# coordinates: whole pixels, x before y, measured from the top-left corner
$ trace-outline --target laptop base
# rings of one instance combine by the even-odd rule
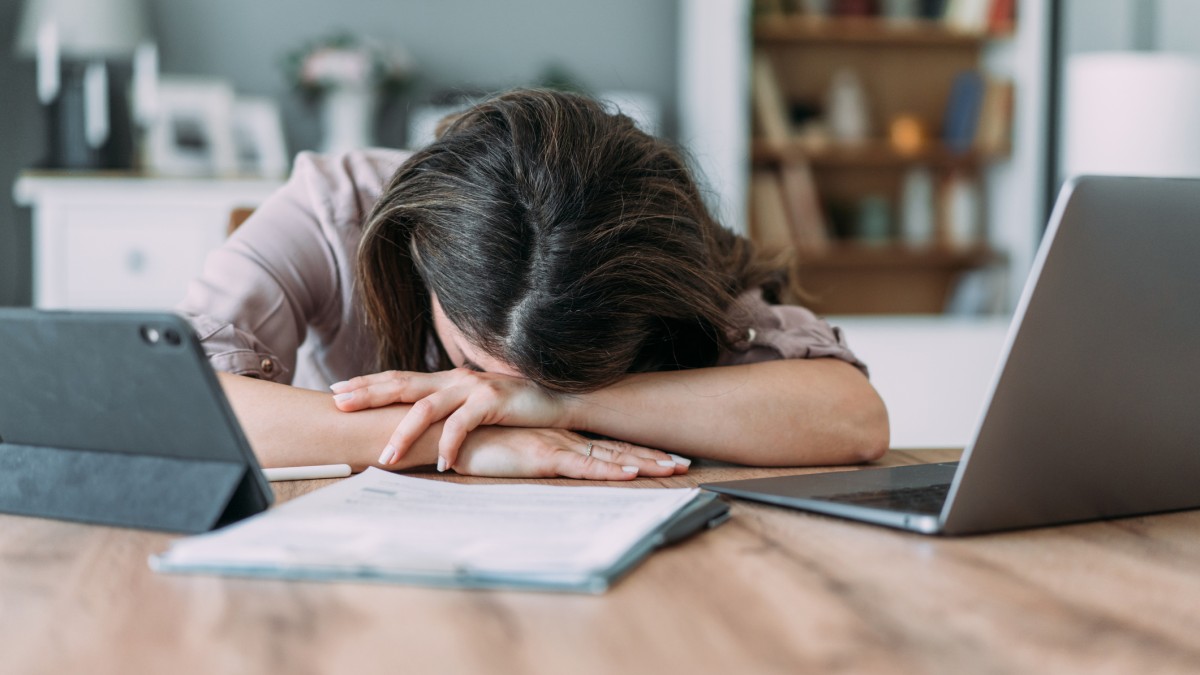
[[[937,533],[940,528],[940,515],[945,498],[958,467],[958,462],[941,463],[787,476],[701,484],[702,488],[731,496],[770,504],[870,522],[891,527],[926,533]]]

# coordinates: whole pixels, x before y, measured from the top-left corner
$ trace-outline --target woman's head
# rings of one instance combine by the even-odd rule
[[[728,305],[739,290],[767,280],[767,273],[755,265],[749,244],[713,222],[683,161],[668,145],[639,131],[628,117],[607,112],[599,103],[582,96],[544,91],[518,90],[484,101],[451,121],[438,140],[413,155],[395,174],[367,222],[360,252],[359,281],[368,319],[381,341],[382,366],[415,369],[430,330],[428,318],[416,327],[413,318],[431,316],[431,293],[451,323],[473,347],[550,389],[575,392],[601,387],[630,372],[711,366],[726,338]]]

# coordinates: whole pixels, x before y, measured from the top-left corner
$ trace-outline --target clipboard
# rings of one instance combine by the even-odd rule
[[[274,497],[190,325],[179,316],[165,313],[60,312],[0,308],[0,508],[2,512],[120,526],[190,533],[204,532],[268,509]]]

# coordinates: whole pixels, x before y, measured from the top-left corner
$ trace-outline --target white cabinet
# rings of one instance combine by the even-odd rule
[[[929,448],[963,448],[971,442],[990,393],[1009,329],[1009,317],[873,316],[830,317],[830,322],[843,330],[854,353],[868,365],[872,383],[886,404],[889,415],[892,449]]]
[[[206,254],[223,242],[232,210],[257,206],[281,185],[281,181],[260,179],[179,179],[26,172],[20,176],[13,189],[16,203],[33,208],[33,306],[44,309],[98,309],[167,310],[181,300],[188,282],[200,273]]]

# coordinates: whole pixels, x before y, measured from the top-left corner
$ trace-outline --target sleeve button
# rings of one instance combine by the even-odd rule
[[[273,359],[265,358],[261,361],[260,365],[263,372],[268,375],[274,372],[275,366]]]
[[[747,329],[746,338],[748,342],[752,342],[755,340],[757,333],[755,329],[751,327]]]

